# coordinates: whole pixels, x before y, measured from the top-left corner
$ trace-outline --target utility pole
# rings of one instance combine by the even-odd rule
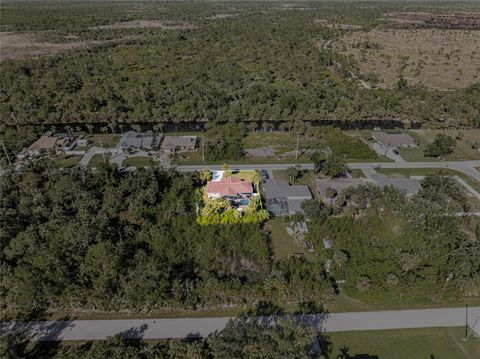
[[[296,153],[295,157],[296,161],[298,159],[299,145],[299,139],[300,135],[298,133],[297,137],[296,148]]]
[[[465,316],[466,314],[465,327],[465,340],[467,339],[468,333],[468,304],[466,304],[466,311]]]
[[[205,162],[204,145],[204,140],[203,135],[201,139],[202,147],[202,162]]]
[[[5,147],[4,142],[2,139],[0,142],[1,142],[5,155],[8,161],[9,165],[13,165],[12,164],[7,151]]]
[[[105,154],[103,146],[102,141],[100,138],[99,140],[101,147],[101,151],[103,158],[105,165],[106,163]]]

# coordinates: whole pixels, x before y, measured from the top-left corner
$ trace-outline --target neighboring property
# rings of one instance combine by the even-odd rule
[[[161,146],[161,150],[165,152],[188,151],[195,150],[197,141],[197,136],[165,136],[162,142]]]
[[[327,203],[332,200],[328,193],[328,189],[330,188],[334,190],[336,194],[335,197],[341,195],[344,190],[350,187],[355,187],[366,183],[364,179],[348,177],[346,178],[324,179],[317,179],[316,182],[317,190],[321,197],[323,201]]]
[[[415,178],[399,178],[401,179],[391,178],[381,173],[371,174],[370,178],[375,182],[375,183],[381,187],[389,186],[393,186],[401,190],[404,190],[410,196],[415,194],[421,189],[421,185],[419,180]]]
[[[54,134],[50,131],[48,131],[42,135],[42,136],[26,149],[25,149],[16,157],[21,158],[28,156],[36,156],[42,153],[50,151],[68,151],[72,149],[76,144],[75,137],[69,134],[64,133]]]
[[[302,185],[289,185],[289,183],[285,181],[272,179],[266,179],[264,185],[267,209],[271,214],[279,216],[284,215],[291,215],[297,213],[303,213],[301,206],[302,202],[309,199],[313,199],[308,186]]]
[[[389,133],[381,131],[375,131],[373,134],[374,139],[384,147],[388,148],[392,147],[399,148],[413,147],[417,145],[415,139],[408,135],[403,133]]]
[[[116,149],[143,149],[150,150],[158,146],[158,140],[155,135],[151,131],[140,133],[133,131],[129,131],[124,133],[116,146]]]
[[[232,205],[240,210],[245,207],[250,203],[250,199],[254,194],[254,188],[252,182],[248,181],[232,176],[226,176],[228,177],[223,177],[219,180],[208,182],[205,191],[209,199],[221,199],[219,198],[227,199],[230,203]]]

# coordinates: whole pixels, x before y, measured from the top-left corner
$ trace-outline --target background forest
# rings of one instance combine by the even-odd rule
[[[470,12],[478,10],[474,2],[407,3],[377,2],[370,1],[356,5],[346,2],[310,2],[290,4],[281,2],[99,2],[7,2],[1,3],[2,19],[1,28],[17,46],[30,46],[26,53],[9,53],[5,45],[0,76],[0,117],[3,124],[13,125],[24,124],[135,122],[243,121],[260,121],[325,120],[356,121],[368,119],[396,119],[438,127],[449,126],[479,126],[480,92],[477,82],[470,86],[447,91],[429,89],[419,84],[411,84],[399,74],[397,83],[394,87],[369,89],[358,80],[374,80],[372,75],[361,73],[357,65],[361,59],[328,45],[355,30],[368,31],[374,28],[396,28],[398,24],[385,21],[385,14],[397,11],[428,11],[433,13]],[[357,43],[367,50],[376,44]]]

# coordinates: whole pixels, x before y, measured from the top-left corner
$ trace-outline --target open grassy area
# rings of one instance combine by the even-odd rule
[[[344,37],[333,43],[333,47],[346,55],[354,55],[362,74],[370,78],[372,73],[377,77],[379,86],[390,88],[394,87],[401,75],[412,85],[417,84],[433,89],[451,89],[467,87],[477,82],[480,77],[479,56],[477,51],[480,38],[478,31],[466,30],[412,29],[377,29],[367,32],[360,31],[347,33]]]
[[[358,331],[329,333],[333,346],[332,358],[336,358],[340,353],[349,354],[337,358],[364,359],[446,359],[471,359],[480,357],[480,340],[471,336],[465,343],[462,339],[465,332],[465,327],[447,327],[445,328],[425,328],[370,331]]]
[[[228,170],[230,171],[226,171],[224,175],[227,177],[231,176],[242,179],[247,181],[254,182],[258,174],[255,170]]]
[[[121,136],[120,134],[91,134],[93,135],[88,135],[86,138],[90,141],[90,145],[92,146],[105,147],[115,147],[115,146],[118,142],[120,140]]]
[[[54,162],[60,166],[61,167],[68,168],[76,166],[80,161],[82,157],[80,156],[62,154],[60,155],[54,159]]]
[[[405,160],[415,162],[449,160],[476,160],[480,159],[480,153],[476,152],[471,148],[471,144],[480,139],[480,130],[465,130],[461,131],[457,130],[411,130],[407,133],[416,139],[415,140],[419,143],[419,147],[402,149],[401,151],[401,155]],[[427,144],[434,141],[435,137],[438,133],[444,133],[453,138],[458,138],[455,150],[452,154],[442,157],[444,158],[426,157],[424,155],[424,149]]]
[[[179,165],[191,165],[204,164],[208,165],[237,164],[259,164],[282,163],[293,163],[291,164],[311,162],[308,156],[300,156],[297,161],[292,157],[246,157],[242,159],[236,160],[230,160],[208,161],[203,162],[202,157],[201,150],[194,151],[178,154],[174,157],[173,162]]]
[[[95,154],[91,159],[88,164],[89,167],[97,167],[103,163],[104,163],[104,159],[102,154]]]
[[[295,242],[291,236],[287,233],[286,227],[288,226],[288,222],[285,221],[285,218],[278,217],[268,221],[265,225],[265,229],[270,232],[274,253],[275,259],[287,258],[293,255],[297,255],[308,256],[309,254],[303,247],[300,243]]]
[[[150,166],[154,164],[154,162],[151,157],[139,156],[135,156],[137,157],[132,157],[128,158],[123,161],[123,165],[128,167],[129,166],[142,167],[146,166]]]

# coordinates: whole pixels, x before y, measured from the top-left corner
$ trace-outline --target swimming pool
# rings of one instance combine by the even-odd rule
[[[224,172],[225,171],[212,171],[212,181],[219,181],[223,178]]]

